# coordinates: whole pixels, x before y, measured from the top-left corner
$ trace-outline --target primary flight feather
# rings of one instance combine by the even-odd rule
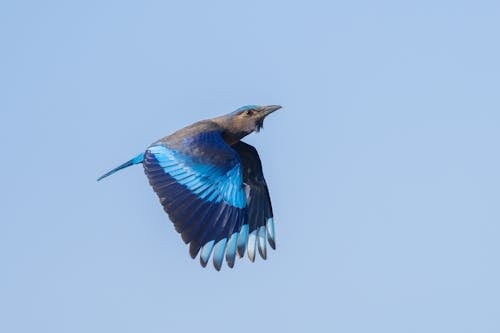
[[[199,254],[200,264],[205,267],[211,258],[216,269],[220,270],[225,257],[228,266],[233,268],[236,256],[243,257],[246,251],[250,260],[254,262],[257,250],[264,260],[267,256],[267,242],[271,248],[275,249],[275,232],[272,208],[268,188],[263,175],[261,161],[255,148],[240,140],[245,136],[262,128],[265,117],[282,107],[277,105],[264,106],[248,105],[226,115],[195,123],[157,141],[150,145],[147,150],[98,178],[98,181],[124,168],[137,164],[142,163],[150,184],[158,196],[165,211],[186,244],[190,244],[189,251],[193,259]]]

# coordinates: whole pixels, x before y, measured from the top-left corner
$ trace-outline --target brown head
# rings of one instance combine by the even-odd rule
[[[244,137],[254,131],[258,132],[263,126],[264,119],[273,112],[281,108],[281,106],[277,105],[260,106],[254,105],[246,105],[229,114],[213,119],[216,122],[224,129],[223,135],[226,142],[231,145],[237,142]]]

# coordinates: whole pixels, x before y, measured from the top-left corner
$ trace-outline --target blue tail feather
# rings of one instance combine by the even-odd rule
[[[124,163],[108,172],[98,178],[97,181],[99,181],[106,177],[110,176],[111,175],[120,170],[136,164],[142,163],[144,159],[144,153],[141,153],[132,159]]]

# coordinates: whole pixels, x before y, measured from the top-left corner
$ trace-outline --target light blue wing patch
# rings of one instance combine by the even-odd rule
[[[242,171],[240,165],[234,166],[227,171],[220,167],[200,164],[192,162],[190,157],[176,152],[164,146],[153,146],[148,149],[155,157],[158,161],[164,172],[167,173],[179,183],[195,194],[201,199],[218,202],[223,201],[237,208],[244,208],[246,205],[246,196],[242,182]]]

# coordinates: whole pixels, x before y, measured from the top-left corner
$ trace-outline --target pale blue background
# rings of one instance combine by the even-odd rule
[[[0,332],[312,332],[500,332],[500,5],[498,1],[355,1],[343,2],[199,1],[110,1],[11,1],[0,4],[0,143],[1,147],[0,300]],[[234,270],[203,269],[189,257],[187,248],[173,229],[139,167],[129,169],[97,184],[98,175],[141,152],[149,143],[191,122],[228,112],[247,104],[281,104],[285,107],[267,120],[264,131],[247,139],[259,148],[274,203],[279,248],[264,262],[238,261]]]

